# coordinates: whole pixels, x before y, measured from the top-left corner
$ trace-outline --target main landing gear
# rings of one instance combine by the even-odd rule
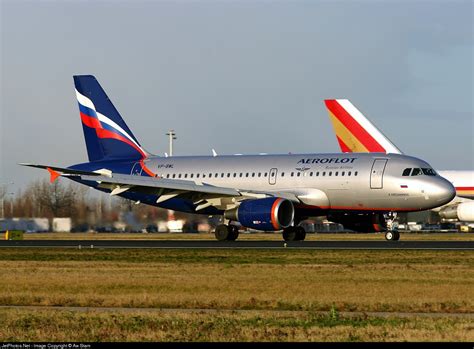
[[[215,232],[215,236],[218,241],[234,241],[238,238],[239,234],[238,227],[234,225],[230,224],[229,225],[223,224],[221,224],[216,227]]]
[[[283,231],[283,239],[286,241],[302,241],[304,240],[306,236],[306,232],[303,227],[299,226],[290,226],[292,227],[285,228]]]

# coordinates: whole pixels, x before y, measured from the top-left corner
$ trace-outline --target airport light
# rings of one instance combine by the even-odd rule
[[[169,156],[172,156],[173,154],[173,140],[177,139],[176,134],[174,130],[171,130],[165,135],[169,136]]]

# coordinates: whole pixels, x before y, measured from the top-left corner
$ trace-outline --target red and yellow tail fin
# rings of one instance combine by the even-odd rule
[[[347,99],[330,99],[324,101],[328,110],[329,116],[332,122],[336,136],[342,152],[371,152],[394,153],[401,154],[402,152],[380,131]]]

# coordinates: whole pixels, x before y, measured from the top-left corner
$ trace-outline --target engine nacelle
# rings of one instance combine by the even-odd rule
[[[327,215],[327,219],[333,222],[342,224],[346,228],[358,232],[366,233],[371,232],[378,232],[385,231],[387,227],[383,214],[369,213],[363,213],[359,214],[353,213],[332,213]]]
[[[267,198],[242,201],[238,207],[224,212],[224,217],[228,219],[240,222],[245,227],[265,231],[275,231],[283,229],[290,226],[293,222],[294,216],[294,207],[291,201],[281,198],[270,197],[272,198]]]
[[[455,205],[451,205],[446,207],[439,211],[439,215],[443,218],[448,219],[457,219],[464,222],[474,222],[474,201],[469,202],[465,202]]]

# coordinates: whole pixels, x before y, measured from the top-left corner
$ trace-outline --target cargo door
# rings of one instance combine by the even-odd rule
[[[371,189],[382,189],[383,187],[383,176],[387,161],[389,161],[386,159],[375,159],[371,171],[370,181],[370,185]]]

